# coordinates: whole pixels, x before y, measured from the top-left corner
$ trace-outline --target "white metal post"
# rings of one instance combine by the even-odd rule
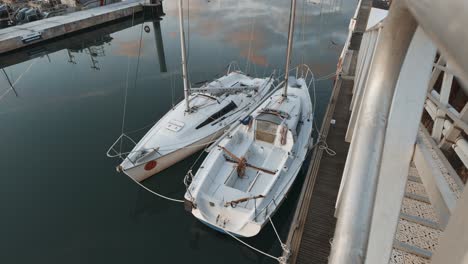
[[[353,88],[352,93],[353,93],[353,97],[350,106],[350,111],[352,108],[352,101],[354,100],[354,96],[356,92],[359,80],[361,78],[362,72],[362,65],[365,57],[367,53],[367,50],[369,46],[369,38],[370,34],[366,31],[363,35],[360,47],[356,64],[355,75]]]
[[[371,33],[370,38],[370,49],[367,51],[368,55],[365,60],[363,67],[363,71],[361,77],[359,81],[358,86],[356,93],[353,97],[351,102],[352,110],[351,115],[346,134],[345,139],[347,142],[351,142],[352,137],[358,116],[361,105],[362,99],[365,93],[365,87],[367,87],[367,83],[369,76],[369,70],[372,66],[374,55],[376,48],[376,43],[378,43],[380,34],[380,28],[369,32]]]
[[[449,98],[453,79],[453,75],[447,72],[444,72],[443,80],[441,88],[440,97],[439,99],[442,105],[448,105]],[[445,119],[445,113],[442,109],[438,109],[437,112],[432,132],[432,136],[435,140],[436,142],[440,142],[442,135],[443,126]]]
[[[380,263],[388,263],[390,256],[399,219],[402,200],[404,195],[408,172],[421,117],[428,83],[431,75],[433,59],[436,53],[436,48],[422,30],[418,28],[411,43],[396,86],[388,121],[375,201],[366,260],[367,264]]]
[[[366,91],[362,100],[362,105],[350,149],[351,153],[348,160],[347,179],[341,198],[344,202],[340,204],[339,212],[332,247],[329,264],[338,264],[347,263],[354,264],[363,263],[367,250],[370,227],[380,165],[383,149],[388,116],[394,92],[402,65],[408,48],[417,26],[416,22],[405,7],[403,1],[394,1],[391,6],[389,13],[385,20],[377,46],[368,80]]]
[[[444,177],[444,173],[431,152],[431,147],[437,147],[435,146],[426,146],[424,140],[430,144],[431,139],[424,127],[418,136],[418,137],[413,160],[418,171],[419,172],[427,194],[434,208],[441,227],[445,227],[452,212],[455,206],[456,200],[456,196],[451,190],[447,182]]]
[[[439,245],[432,258],[431,263],[436,264],[464,264],[468,263],[468,189],[466,186],[460,200],[458,200],[454,213],[450,219],[445,231],[441,236],[439,240]]]
[[[434,86],[442,71],[440,68],[436,67],[434,67],[431,78],[428,85],[428,92],[430,92],[432,91]],[[436,65],[441,65],[442,67],[446,63],[443,57],[441,56],[439,56],[439,58],[436,63]]]
[[[439,148],[446,150],[448,150],[455,142],[460,135],[461,133],[461,129],[456,126],[452,125],[451,130],[450,128],[439,145]],[[465,104],[464,108],[462,110],[459,115],[459,117],[463,122],[467,123],[468,121],[468,104]]]
[[[463,84],[461,88],[468,92],[468,53],[460,45],[468,43],[468,34],[466,34],[466,26],[468,23],[468,16],[466,15],[468,11],[468,1],[452,0],[436,1],[438,0],[420,0],[416,1],[406,0],[398,0],[405,3],[407,7],[423,29],[435,44],[443,57],[451,64],[451,68],[455,74]],[[434,18],[434,12],[437,12],[437,19]]]

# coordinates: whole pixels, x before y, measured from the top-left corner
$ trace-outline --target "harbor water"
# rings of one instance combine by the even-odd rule
[[[9,54],[0,54],[0,98],[0,263],[226,263],[275,263],[277,262],[240,244],[230,237],[208,228],[184,210],[183,204],[163,200],[146,191],[115,169],[120,160],[106,157],[106,151],[123,130],[138,139],[183,96],[177,11],[176,1],[163,1],[164,16],[141,14],[78,34],[64,37]],[[237,61],[241,69],[254,76],[270,75],[273,70],[280,74],[284,73],[290,2],[282,0],[192,0],[184,3],[189,75],[192,86],[226,72],[226,66],[232,61]],[[321,1],[304,0],[298,1],[292,65],[307,63],[318,78],[335,72],[338,57],[347,36],[348,23],[357,2],[337,0]],[[203,153],[198,153],[144,182],[145,186],[170,197],[181,199],[185,191],[183,179],[188,170]],[[303,169],[289,196],[272,220],[284,241],[305,173]],[[275,256],[281,255],[281,247],[271,226],[267,225],[258,236],[243,241]],[[316,81],[316,123],[320,124],[333,84],[333,78]]]

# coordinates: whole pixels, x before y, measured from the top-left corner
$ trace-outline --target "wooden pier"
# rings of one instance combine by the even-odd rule
[[[289,233],[287,243],[289,245],[291,254],[288,263],[327,263],[330,252],[330,244],[334,234],[336,219],[334,215],[335,211],[335,205],[350,143],[345,142],[345,137],[350,117],[350,107],[354,82],[353,77],[355,71],[358,53],[364,30],[365,31],[372,2],[363,0],[356,18],[355,28],[351,38],[348,50],[350,54],[348,76],[338,76],[334,85],[333,90],[321,128],[320,134],[323,140],[327,143],[329,148],[334,151],[337,155],[330,155],[321,148],[315,148],[299,200]]]

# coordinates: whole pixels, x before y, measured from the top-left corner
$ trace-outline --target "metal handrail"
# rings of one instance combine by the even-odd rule
[[[383,151],[387,121],[396,84],[408,48],[417,25],[415,21],[405,7],[403,1],[394,1],[391,7],[389,13],[384,22],[384,27],[381,32],[381,38],[378,42],[372,66],[369,73],[366,91],[360,109],[360,115],[356,125],[360,133],[354,133],[347,160],[346,181],[341,199],[346,202],[341,203],[335,231],[329,263],[333,264],[350,263],[364,263],[366,256],[375,198],[380,165]]]
[[[431,0],[420,0],[416,1],[408,0],[399,0],[404,2],[405,8],[409,9],[411,14],[424,31],[432,40],[438,48],[440,52],[451,64],[453,70],[463,83],[465,92],[468,92],[468,53],[460,45],[468,42],[468,35],[465,28],[468,23],[468,16],[465,15],[468,11],[468,2],[459,0],[447,0],[443,1]],[[434,17],[435,10],[437,13],[437,18]]]
[[[365,263],[374,203],[376,195],[378,179],[384,145],[387,122],[395,88],[405,56],[417,26],[420,25],[424,31],[434,42],[443,56],[449,60],[454,70],[464,85],[468,84],[468,55],[465,50],[460,47],[460,43],[468,43],[468,35],[464,28],[468,21],[465,13],[468,9],[468,4],[464,1],[450,0],[446,1],[424,0],[415,1],[405,0],[397,0],[392,3],[388,15],[384,21],[381,38],[378,42],[372,65],[370,70],[365,94],[362,101],[359,118],[356,125],[359,129],[359,133],[354,133],[349,153],[344,178],[347,178],[341,199],[346,202],[341,203],[329,262],[330,264],[353,263]],[[438,18],[433,17],[436,10]]]

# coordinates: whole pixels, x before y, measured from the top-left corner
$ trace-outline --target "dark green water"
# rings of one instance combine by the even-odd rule
[[[209,229],[183,210],[183,206],[160,199],[143,190],[124,175],[114,171],[118,161],[106,158],[105,151],[121,132],[125,87],[128,82],[127,112],[125,120],[125,131],[138,129],[158,120],[183,94],[179,71],[180,55],[176,6],[174,1],[164,1],[165,15],[160,22],[161,33],[168,72],[162,74],[157,53],[153,24],[150,19],[143,23],[143,18],[124,21],[69,38],[52,42],[13,54],[0,55],[0,63],[15,86],[18,97],[9,87],[4,75],[0,73],[0,263],[271,263],[275,262],[241,245],[229,237]],[[189,30],[189,69],[192,83],[208,79],[221,72],[230,61],[237,60],[243,69],[254,75],[262,75],[284,67],[290,2],[285,0],[191,0]],[[346,37],[349,20],[357,2],[344,0],[319,4],[298,1],[293,65],[305,61],[318,77],[334,72],[339,54]],[[145,185],[171,197],[182,198],[185,189],[181,181],[187,170],[195,160],[194,156],[146,181]],[[284,240],[304,176],[302,172],[288,198],[273,219]],[[245,241],[276,256],[280,255],[281,250],[271,227],[267,225],[258,236]],[[320,123],[331,91],[332,81],[317,82],[317,118]],[[149,34],[141,30],[146,24],[150,29]],[[142,34],[141,51],[139,56],[140,34]]]

